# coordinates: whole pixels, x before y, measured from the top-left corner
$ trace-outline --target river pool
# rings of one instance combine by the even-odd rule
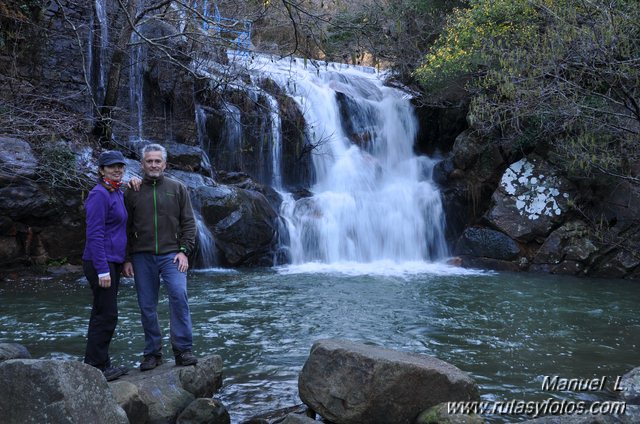
[[[319,265],[310,264],[272,269],[248,270],[213,269],[190,272],[189,289],[194,327],[194,350],[197,355],[220,354],[224,362],[224,384],[218,396],[229,409],[234,424],[266,411],[300,403],[297,393],[297,376],[315,339],[340,338],[363,341],[394,349],[433,355],[470,373],[479,385],[483,401],[563,399],[593,401],[613,398],[610,392],[550,392],[542,389],[543,377],[557,375],[568,378],[600,378],[605,376],[611,381],[640,364],[639,350],[640,340],[640,283],[630,281],[474,271],[433,264]],[[81,360],[83,352],[92,296],[83,276],[76,274],[58,278],[29,279],[0,282],[0,342],[18,342],[26,346],[34,357]],[[136,367],[144,344],[132,279],[124,279],[119,296],[120,320],[111,350],[114,362]],[[168,335],[168,310],[165,296],[160,305],[160,317]],[[494,422],[514,422],[526,417],[514,415],[489,417]]]

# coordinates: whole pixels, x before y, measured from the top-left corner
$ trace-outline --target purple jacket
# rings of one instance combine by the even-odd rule
[[[124,203],[123,193],[119,190],[110,193],[103,185],[98,184],[90,191],[85,203],[86,217],[86,243],[82,259],[91,261],[98,274],[109,273],[109,268],[107,262],[123,263],[125,259],[127,240],[126,234],[127,226],[127,213]]]

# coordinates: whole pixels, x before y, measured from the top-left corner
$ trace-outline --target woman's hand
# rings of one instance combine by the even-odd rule
[[[111,279],[110,275],[106,275],[108,276],[100,277],[99,276],[99,281],[98,283],[100,287],[105,288],[109,288],[111,285]]]

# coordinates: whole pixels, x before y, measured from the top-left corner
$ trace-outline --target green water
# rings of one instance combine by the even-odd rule
[[[189,286],[194,332],[194,350],[197,355],[216,354],[223,356],[225,381],[219,397],[229,409],[234,423],[260,413],[300,403],[297,393],[297,376],[315,339],[344,338],[372,343],[385,347],[437,356],[470,373],[479,385],[483,400],[541,400],[551,397],[574,400],[603,400],[612,397],[608,392],[544,392],[540,385],[545,374],[573,378],[616,377],[639,365],[640,325],[640,283],[631,281],[583,279],[527,274],[491,273],[458,274],[452,270],[400,275],[380,273],[373,275],[346,274],[325,270],[297,273],[269,270],[237,271],[215,270],[191,273]],[[34,357],[82,360],[91,299],[89,290],[81,274],[63,278],[0,282],[0,342],[17,342],[26,345]],[[119,298],[120,318],[111,353],[116,363],[137,366],[144,345],[132,280],[124,280]],[[168,310],[166,296],[160,305],[161,319],[168,335]],[[495,422],[518,421],[524,416],[492,417]]]

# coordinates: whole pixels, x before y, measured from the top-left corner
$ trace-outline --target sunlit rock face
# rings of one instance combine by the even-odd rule
[[[545,237],[562,222],[569,209],[569,204],[574,188],[568,180],[561,176],[555,168],[538,156],[530,156],[510,165],[503,174],[498,187],[492,197],[493,205],[485,215],[485,219],[491,224],[514,239],[525,241],[540,239]]]

